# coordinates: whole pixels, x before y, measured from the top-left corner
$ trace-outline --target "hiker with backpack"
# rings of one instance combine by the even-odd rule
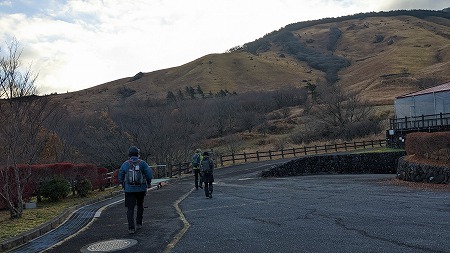
[[[143,220],[144,202],[144,198],[147,192],[147,189],[151,187],[152,171],[148,164],[143,160],[140,159],[140,150],[135,146],[131,146],[129,149],[129,159],[124,162],[121,167],[118,174],[118,181],[122,184],[125,194],[125,207],[127,207],[127,216],[129,233],[134,235],[136,229],[142,229]],[[136,224],[135,226],[134,212],[135,206],[137,206]]]
[[[214,179],[213,172],[214,168],[214,164],[212,160],[210,160],[208,152],[204,152],[203,155],[203,159],[201,162],[200,166],[200,170],[202,175],[202,179],[205,185],[204,188],[205,192],[205,196],[208,198],[212,198],[213,186]]]
[[[194,174],[194,181],[196,190],[198,190],[199,187],[202,188],[202,179],[200,176],[200,184],[199,182],[200,166],[201,160],[202,162],[203,156],[201,155],[201,151],[198,147],[198,149],[196,149],[195,153],[192,158],[192,166]]]

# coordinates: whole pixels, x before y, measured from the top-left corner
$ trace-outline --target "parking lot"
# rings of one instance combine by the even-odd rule
[[[216,170],[213,198],[206,198],[201,189],[194,190],[192,176],[172,180],[166,186],[148,193],[145,201],[144,228],[132,236],[127,233],[125,209],[122,202],[108,207],[84,229],[46,250],[48,252],[188,252],[450,252],[450,192],[445,190],[421,189],[395,184],[395,175],[366,174],[350,175],[316,175],[280,178],[262,178],[258,176],[262,170],[282,161],[269,161],[256,163],[232,166]],[[98,247],[90,251],[88,246]]]

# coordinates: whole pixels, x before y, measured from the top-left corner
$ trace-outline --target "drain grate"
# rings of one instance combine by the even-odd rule
[[[104,241],[93,243],[82,248],[81,252],[85,253],[96,252],[111,252],[124,249],[133,246],[137,244],[137,241],[132,239],[116,239],[112,240]]]

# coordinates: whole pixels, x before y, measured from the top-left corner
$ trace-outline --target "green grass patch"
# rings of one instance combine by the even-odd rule
[[[391,148],[383,147],[379,147],[381,148],[367,149],[359,150],[355,150],[355,151],[350,153],[354,154],[371,153],[378,153],[395,152],[403,152],[406,150],[402,149]]]

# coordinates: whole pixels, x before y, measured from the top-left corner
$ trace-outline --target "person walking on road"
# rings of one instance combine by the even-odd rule
[[[131,146],[129,149],[129,159],[124,162],[121,167],[118,174],[118,181],[122,184],[125,194],[125,207],[127,207],[127,217],[129,233],[134,234],[136,230],[142,228],[143,220],[144,202],[144,198],[147,192],[147,189],[151,187],[152,171],[148,164],[143,160],[140,159],[140,150],[135,146]],[[136,223],[135,225],[134,212],[135,206],[137,206]]]
[[[194,178],[195,188],[198,190],[199,187],[202,188],[202,179],[200,176],[200,184],[199,182],[200,166],[201,160],[202,162],[203,156],[201,155],[201,151],[198,147],[198,149],[196,149],[195,153],[192,158],[192,165],[194,174]]]
[[[212,198],[213,186],[214,179],[213,172],[214,168],[214,164],[212,160],[210,160],[208,152],[204,152],[203,155],[203,159],[201,163],[200,169],[202,174],[202,179],[205,185],[204,188],[205,192],[205,196],[208,198]]]

